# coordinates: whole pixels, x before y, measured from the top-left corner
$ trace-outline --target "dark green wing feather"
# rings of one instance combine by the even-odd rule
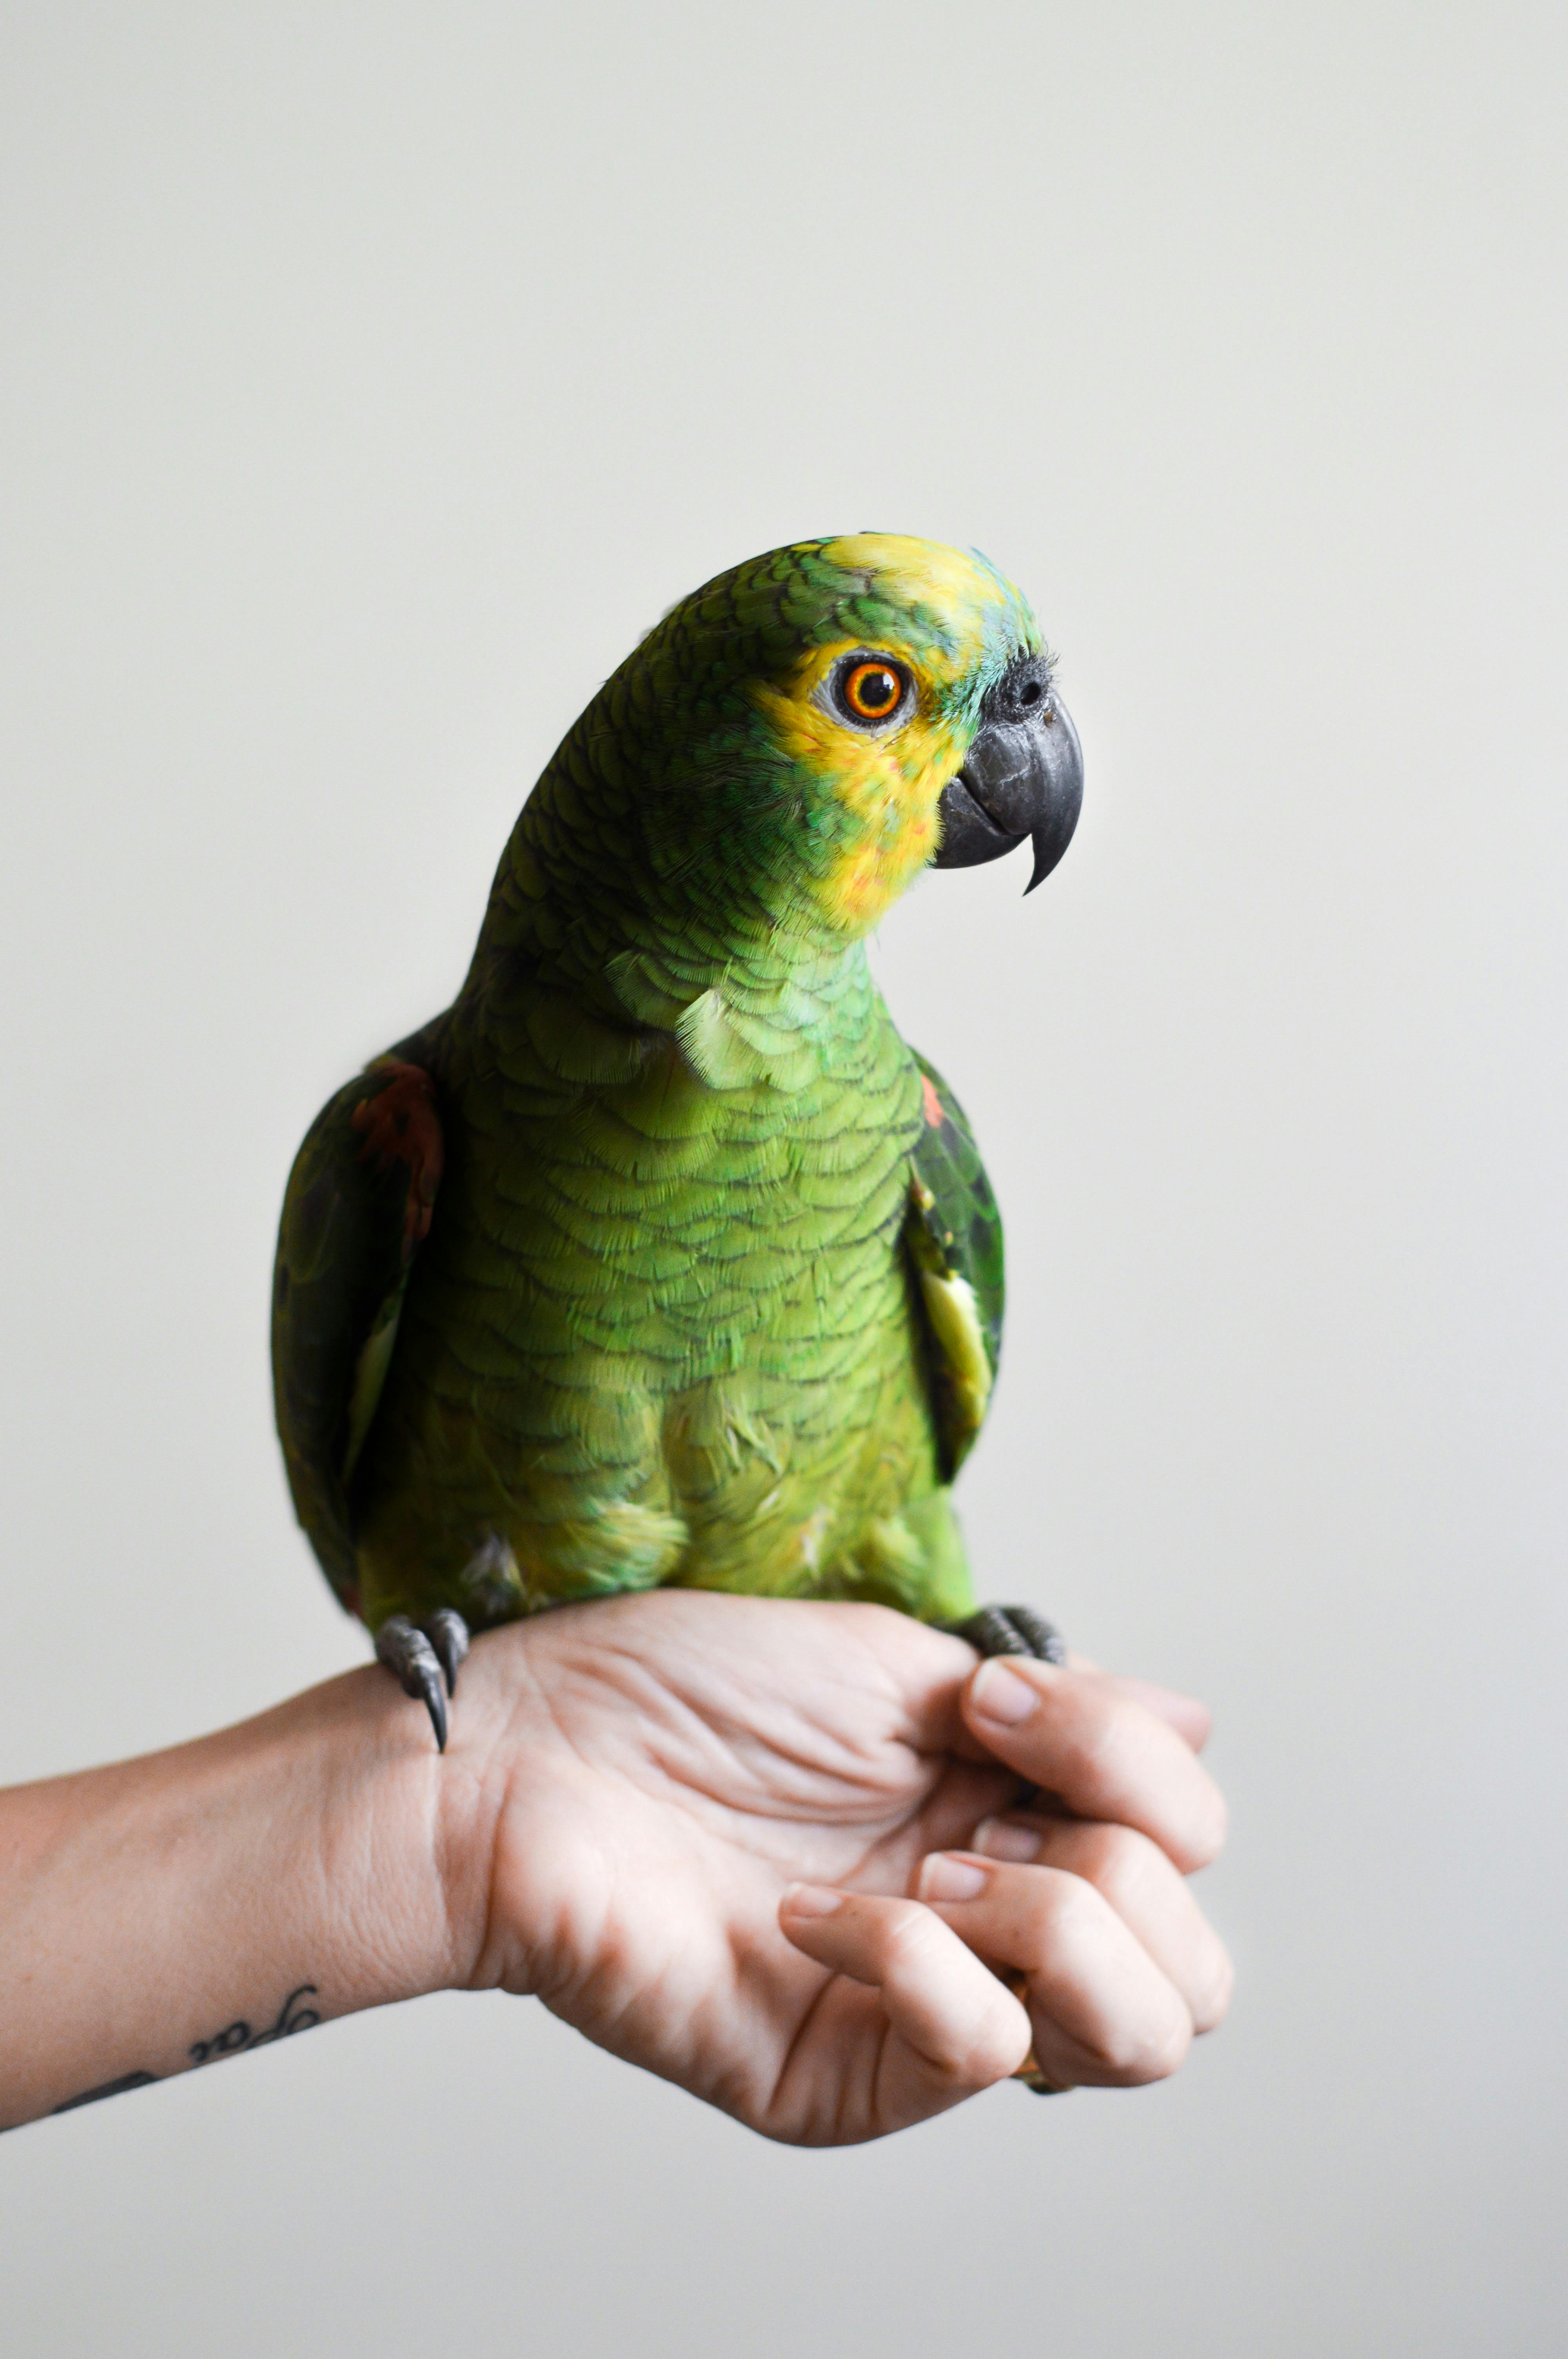
[[[951,1481],[980,1431],[999,1364],[1004,1306],[1003,1236],[1000,1214],[967,1117],[940,1074],[914,1051],[924,1084],[924,1121],[913,1156],[912,1188],[903,1239],[914,1266],[925,1321],[941,1473]]]
[[[427,1060],[433,1045],[432,1026],[374,1062],[330,1099],[308,1131],[289,1176],[280,1224],[273,1291],[272,1354],[276,1421],[296,1513],[337,1595],[349,1612],[359,1610],[350,1493],[353,1470],[381,1395],[414,1258],[427,1231],[441,1175],[443,1133]]]

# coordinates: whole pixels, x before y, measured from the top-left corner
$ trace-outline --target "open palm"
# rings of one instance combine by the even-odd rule
[[[1050,2085],[1146,2081],[1175,2068],[1193,2036],[1223,2012],[1229,1970],[1182,1878],[1218,1846],[1223,1810],[1192,1748],[1203,1734],[1202,1709],[1167,1692],[1042,1665],[984,1667],[964,1643],[881,1608],[663,1592],[561,1610],[481,1640],[466,1670],[451,1768],[482,1833],[489,1867],[470,1984],[533,1994],[592,2039],[784,2140],[831,2144],[876,2136],[943,2109],[1017,2070],[1031,2046]],[[1050,1789],[1050,1807],[1011,1808],[1031,1785]],[[1022,1710],[1009,1722],[985,1709],[992,1697]]]

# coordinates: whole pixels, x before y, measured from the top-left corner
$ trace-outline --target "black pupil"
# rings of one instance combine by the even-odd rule
[[[877,715],[885,714],[897,702],[900,691],[897,677],[886,668],[876,668],[861,672],[857,682],[858,700],[863,710]]]

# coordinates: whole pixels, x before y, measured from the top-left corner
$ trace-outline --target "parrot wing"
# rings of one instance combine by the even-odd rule
[[[1000,1213],[967,1118],[944,1080],[927,1061],[914,1052],[923,1081],[925,1121],[912,1158],[912,1182],[903,1237],[914,1270],[925,1326],[940,1471],[945,1481],[951,1482],[981,1429],[999,1363],[1004,1305],[1003,1237]]]
[[[351,1481],[384,1385],[412,1265],[429,1226],[443,1167],[443,1133],[427,1060],[434,1042],[431,1026],[373,1063],[330,1099],[307,1132],[287,1185],[275,1268],[271,1338],[276,1413],[295,1511],[341,1603],[357,1612],[357,1573],[350,1504]]]

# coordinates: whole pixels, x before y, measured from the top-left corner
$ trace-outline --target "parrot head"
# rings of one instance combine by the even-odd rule
[[[867,533],[795,545],[740,566],[681,603],[643,647],[656,661],[665,637],[680,656],[681,690],[671,720],[697,723],[687,740],[697,777],[681,800],[687,825],[703,777],[739,771],[752,792],[719,799],[730,851],[777,868],[799,864],[814,902],[838,931],[863,932],[923,867],[975,864],[1033,841],[1032,890],[1065,852],[1082,803],[1083,761],[1075,729],[1053,686],[1051,661],[1023,595],[979,554],[903,536]]]
[[[619,887],[600,865],[599,886],[695,920],[853,938],[866,932],[923,868],[977,864],[1033,842],[1032,890],[1062,857],[1078,819],[1083,757],[1032,611],[1021,592],[979,554],[903,536],[864,533],[791,545],[734,567],[674,606],[602,689],[562,748],[523,822],[585,845],[580,788],[594,777],[615,805],[615,835],[596,823],[593,857],[619,870]]]

